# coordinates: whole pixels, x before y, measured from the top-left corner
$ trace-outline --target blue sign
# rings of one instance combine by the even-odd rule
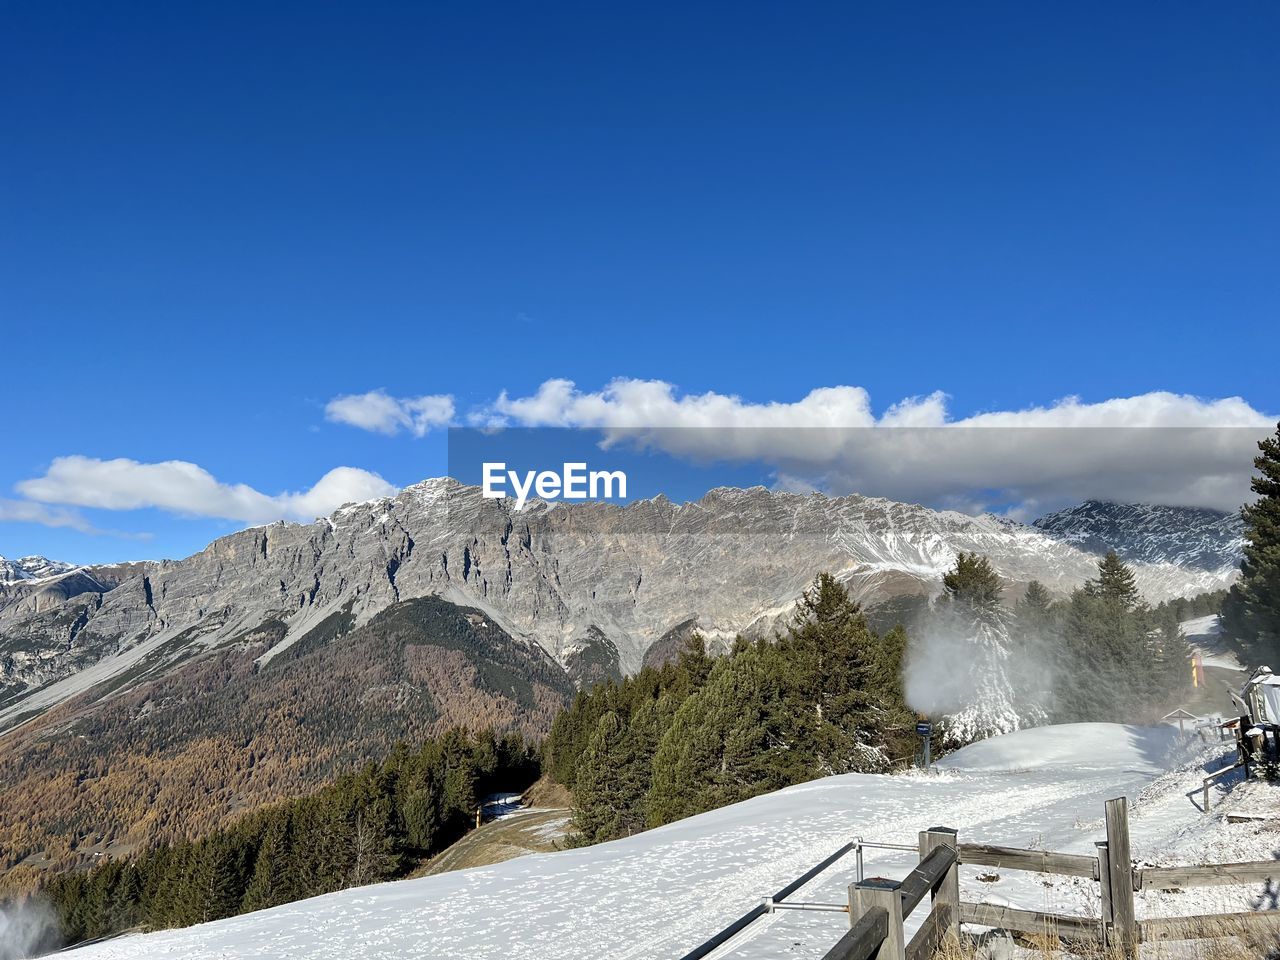
[[[932,727],[930,722],[921,722],[916,725],[916,732],[922,736],[930,736],[932,732]]]

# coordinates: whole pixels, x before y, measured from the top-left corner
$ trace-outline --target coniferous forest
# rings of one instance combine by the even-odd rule
[[[1042,585],[1032,582],[1013,611],[991,612],[1001,606],[1002,583],[985,557],[963,553],[944,581],[944,595],[936,604],[897,605],[909,620],[878,633],[868,626],[868,617],[831,575],[821,574],[803,598],[787,632],[773,641],[738,639],[727,656],[712,660],[696,635],[675,662],[581,692],[556,719],[544,750],[547,776],[573,790],[575,842],[588,844],[620,837],[821,776],[852,772],[883,772],[913,763],[920,743],[902,684],[909,637],[938,623],[1001,617],[1012,648],[1028,647],[1056,682],[1036,705],[1035,722],[1115,721],[1151,722],[1173,707],[1187,691],[1187,650],[1178,630],[1179,620],[1218,611],[1221,593],[1149,607],[1139,598],[1130,569],[1112,553],[1100,560],[1097,576],[1067,598],[1055,601]],[[942,724],[935,734],[935,751],[961,745]]]
[[[400,746],[381,764],[370,764],[311,795],[253,812],[229,828],[215,830],[198,841],[154,846],[134,858],[110,861],[92,869],[56,874],[32,895],[55,910],[60,930],[49,949],[134,928],[156,929],[205,922],[350,887],[399,878],[461,836],[474,823],[479,800],[493,791],[521,791],[538,777],[537,749],[517,734],[495,736],[492,732],[470,733],[456,728],[411,750]]]

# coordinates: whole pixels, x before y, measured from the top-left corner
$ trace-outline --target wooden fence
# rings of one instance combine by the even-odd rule
[[[1139,942],[1201,939],[1272,930],[1280,932],[1280,910],[1136,920],[1135,893],[1141,889],[1181,890],[1193,887],[1263,882],[1280,878],[1280,861],[1134,869],[1130,852],[1126,800],[1121,797],[1105,803],[1107,840],[1097,843],[1097,857],[960,842],[954,830],[938,827],[919,833],[919,864],[904,880],[866,879],[849,886],[849,930],[823,957],[828,960],[927,960],[947,936],[959,936],[961,922],[996,927],[1025,935],[1101,943],[1125,957],[1136,957]],[[1084,878],[1100,883],[1100,911],[1097,917],[1040,912],[960,900],[958,870],[962,863]],[[910,942],[905,939],[904,922],[929,895],[930,910]]]
[[[959,897],[959,851],[956,831],[945,828],[934,828],[919,834],[920,864],[901,882],[876,878],[863,880],[849,887],[849,912],[851,928],[825,956],[824,960],[928,960],[948,933],[959,930],[961,903]],[[909,943],[904,939],[904,922],[927,895],[932,899],[929,914]]]

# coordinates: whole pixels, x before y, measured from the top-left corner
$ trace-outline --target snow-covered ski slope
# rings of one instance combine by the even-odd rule
[[[982,742],[947,757],[932,775],[845,775],[800,785],[617,842],[428,878],[354,889],[193,928],[123,938],[71,953],[78,960],[147,960],[151,958],[311,960],[520,958],[526,960],[677,958],[852,838],[914,844],[919,830],[935,825],[955,826],[963,839],[1091,854],[1103,835],[1102,804],[1109,797],[1130,797],[1134,855],[1142,862],[1170,863],[1271,858],[1280,836],[1258,824],[1230,824],[1200,814],[1187,796],[1227,747],[1178,737],[1176,729],[1080,724],[1031,729]],[[1096,883],[1010,872],[963,868],[964,897],[1065,912],[1096,912]],[[716,958],[820,957],[845,928],[842,915],[793,911],[768,915]],[[1174,895],[1140,894],[1142,915],[1172,915],[1263,906],[1247,888],[1214,888]],[[794,900],[842,902],[856,866],[848,855],[793,896]],[[911,855],[866,851],[867,874],[902,877],[914,863]],[[1260,783],[1215,800],[1215,813],[1244,804],[1276,803]]]

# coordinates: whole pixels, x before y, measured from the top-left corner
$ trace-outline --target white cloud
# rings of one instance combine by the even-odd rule
[[[281,519],[310,520],[329,513],[345,503],[393,495],[397,489],[375,473],[344,466],[329,471],[311,489],[274,495],[264,494],[245,484],[224,484],[198,465],[182,461],[144,463],[124,458],[104,460],[80,456],[55,458],[44,476],[20,482],[15,489],[24,497],[43,504],[115,510],[154,508],[185,515],[222,518],[251,523],[263,523]]]
[[[48,527],[72,529],[83,533],[96,534],[101,533],[91,523],[76,511],[49,507],[43,504],[20,500],[0,499],[0,522],[22,522],[33,523]]]
[[[47,527],[69,529],[93,536],[107,536],[126,539],[145,540],[151,539],[153,534],[145,532],[128,532],[98,528],[87,520],[79,511],[60,507],[53,507],[31,501],[0,498],[0,522],[32,523]]]
[[[382,390],[376,390],[361,394],[340,395],[327,402],[325,410],[326,419],[332,422],[348,424],[367,431],[393,435],[405,430],[417,437],[422,437],[433,428],[448,426],[454,418],[455,406],[452,395],[428,395],[400,398],[392,397]]]
[[[761,462],[775,469],[780,489],[820,488],[836,494],[854,492],[979,510],[995,504],[1020,510],[1092,498],[1236,509],[1246,498],[1254,444],[1274,427],[1277,417],[1257,411],[1240,398],[1209,400],[1162,391],[1090,404],[1071,397],[1050,405],[950,419],[944,393],[901,400],[876,417],[868,392],[857,386],[816,388],[798,401],[757,403],[721,393],[683,394],[667,382],[616,379],[597,392],[580,391],[571,380],[547,380],[532,396],[514,398],[505,393],[473,417],[473,423],[591,428],[602,430],[605,445],[625,442],[697,461]]]

